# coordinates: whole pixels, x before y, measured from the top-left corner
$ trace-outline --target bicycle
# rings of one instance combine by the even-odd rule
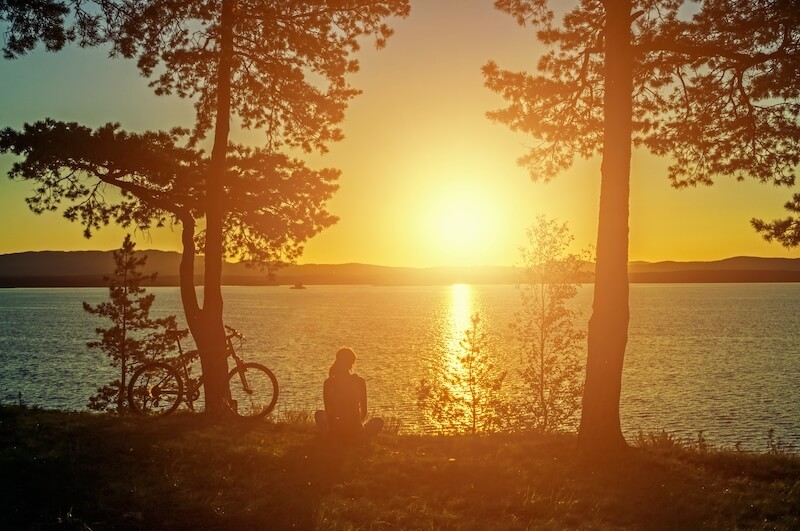
[[[131,409],[136,413],[154,417],[165,416],[175,412],[183,399],[190,410],[194,411],[194,403],[200,399],[200,390],[204,383],[203,375],[196,379],[191,377],[190,364],[199,358],[199,350],[183,351],[180,340],[176,338],[179,354],[176,358],[168,361],[150,362],[138,368],[133,374],[128,386],[128,399]],[[240,346],[245,340],[244,336],[236,330],[226,325],[227,355],[234,359],[235,365],[228,374],[230,393],[228,404],[234,414],[241,417],[260,418],[270,413],[276,405],[279,389],[277,379],[268,368],[258,363],[246,362],[236,353],[233,343],[236,339]]]

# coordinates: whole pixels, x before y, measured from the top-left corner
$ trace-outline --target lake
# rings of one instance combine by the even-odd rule
[[[639,431],[663,430],[694,440],[701,429],[709,442],[730,447],[740,442],[745,449],[765,450],[769,428],[785,442],[800,447],[800,284],[632,284],[631,289],[631,323],[623,377],[621,416],[624,433],[630,438]],[[367,379],[371,413],[399,419],[405,432],[431,430],[416,405],[416,385],[457,345],[474,312],[479,312],[488,332],[491,355],[509,370],[509,385],[515,380],[520,361],[509,326],[520,306],[518,290],[512,285],[454,286],[310,286],[303,291],[277,287],[225,287],[225,320],[249,338],[241,352],[245,359],[261,362],[273,370],[282,386],[277,411],[311,410],[321,407],[321,384],[339,346],[351,346],[359,356],[354,371]],[[107,298],[106,288],[0,289],[0,401],[15,404],[20,393],[25,403],[48,408],[83,410],[90,395],[115,374],[102,353],[87,349],[86,342],[95,338],[94,328],[107,325],[102,319],[82,311],[83,300],[93,305]],[[178,288],[149,288],[156,295],[155,314],[181,314]],[[585,324],[589,317],[592,286],[584,286],[573,301]]]

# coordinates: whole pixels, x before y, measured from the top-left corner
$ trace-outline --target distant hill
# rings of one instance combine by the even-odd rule
[[[391,285],[473,283],[514,283],[513,267],[497,267],[403,268],[352,263],[331,265],[321,264],[292,265],[281,269],[271,275],[267,271],[238,263],[226,263],[223,267],[223,283],[228,285],[361,284],[387,284]],[[43,251],[17,253],[0,255],[0,287],[104,286],[103,276],[112,273],[114,265],[112,251]],[[148,256],[144,273],[159,272],[155,285],[177,285],[179,281],[178,273],[180,253],[151,250],[136,252]],[[195,259],[195,277],[198,284],[202,279],[204,260],[202,255]]]
[[[437,285],[457,283],[486,284],[512,284],[517,281],[514,267],[448,267],[426,268],[392,267],[353,263],[332,265],[320,264],[293,265],[279,270],[272,276],[267,272],[241,264],[228,264],[223,266],[223,283],[227,285],[288,285],[353,284],[376,285]],[[103,276],[112,272],[114,265],[111,251],[42,251],[0,255],[0,287],[104,286]],[[800,282],[800,259],[743,257],[736,257],[723,260],[704,262],[630,262],[629,275],[632,282]],[[148,250],[140,252],[148,256],[146,272],[158,272],[157,285],[177,285],[180,253]],[[196,279],[199,283],[204,264],[203,257],[197,256],[195,264]]]
[[[0,287],[17,286],[105,286],[103,276],[113,273],[114,265],[112,251],[75,251],[71,252],[53,251],[15,253],[0,255]],[[178,266],[180,262],[180,253],[149,250],[135,254],[146,254],[148,258],[144,273],[159,272],[156,285],[178,285]],[[196,273],[201,272],[204,264],[202,257],[198,257],[195,269]]]
[[[766,258],[741,256],[721,260],[704,262],[694,261],[684,262],[666,261],[653,263],[645,262],[630,262],[629,267],[629,277],[632,282],[793,282],[800,281],[800,258]]]

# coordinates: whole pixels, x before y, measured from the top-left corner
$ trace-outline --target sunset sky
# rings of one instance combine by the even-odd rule
[[[493,9],[491,0],[412,0],[412,16],[393,24],[396,31],[387,48],[378,52],[367,46],[361,51],[361,72],[350,78],[351,84],[365,92],[351,104],[343,128],[347,139],[330,147],[330,154],[306,156],[312,167],[328,166],[342,169],[341,187],[329,208],[341,221],[309,242],[300,263],[363,263],[406,266],[473,265],[513,265],[526,228],[539,213],[569,222],[579,248],[594,243],[598,211],[599,160],[579,161],[572,169],[549,183],[533,183],[516,162],[528,140],[485,118],[485,112],[503,106],[503,101],[484,87],[480,67],[490,59],[507,69],[532,71],[539,51],[533,30],[516,26],[512,18]],[[635,151],[632,162],[630,260],[710,260],[740,255],[800,257],[800,253],[764,242],[749,226],[750,217],[772,218],[783,216],[782,206],[792,192],[751,181],[739,183],[721,176],[715,186],[678,191],[671,189],[665,175],[668,161]],[[119,121],[125,129],[136,131],[192,125],[194,116],[190,101],[154,96],[132,61],[107,59],[107,50],[71,48],[56,55],[38,51],[13,61],[0,60],[0,125],[15,127],[47,117],[95,126]],[[0,227],[0,253],[40,250],[112,249],[120,246],[124,233],[114,226],[100,231],[90,240],[83,239],[81,227],[63,219],[60,212],[36,217],[23,202],[32,185],[7,180],[10,157],[0,157]],[[167,229],[135,237],[139,248],[178,249],[179,232]],[[264,137],[259,132],[238,132],[233,138],[256,144]]]

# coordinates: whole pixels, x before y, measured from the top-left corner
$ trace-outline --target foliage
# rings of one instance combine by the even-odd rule
[[[82,46],[97,44],[100,38],[98,20],[85,11],[80,0],[72,0],[69,7],[63,0],[0,0],[0,22],[7,24],[7,30],[4,35],[3,55],[7,59],[12,59],[33,50],[38,42],[42,41],[48,51],[56,51],[62,49],[66,43],[76,41]],[[71,19],[68,23],[67,18],[71,13],[70,7],[74,8]]]
[[[278,2],[238,1],[232,24],[234,33],[230,104],[243,127],[264,129],[268,137],[266,148],[252,149],[230,144],[225,191],[230,212],[224,227],[227,257],[274,264],[295,259],[302,251],[302,242],[336,221],[323,207],[335,190],[336,170],[311,171],[303,162],[277,152],[283,146],[325,150],[325,144],[343,138],[339,127],[347,101],[360,92],[347,86],[346,75],[356,72],[359,64],[352,57],[362,37],[372,36],[377,47],[383,47],[393,31],[383,22],[387,17],[408,15],[408,0],[350,0],[334,3],[285,0]],[[180,146],[188,131],[128,133],[111,123],[93,131],[77,124],[47,120],[26,127],[24,132],[5,131],[4,150],[25,156],[31,161],[12,170],[15,177],[38,180],[41,186],[28,201],[34,211],[55,210],[62,198],[78,202],[64,211],[67,218],[83,223],[86,235],[111,221],[143,229],[164,224],[176,209],[190,208],[195,215],[204,213],[205,176],[210,161],[191,145]],[[137,59],[139,69],[159,94],[172,94],[196,99],[197,118],[192,141],[203,137],[213,123],[217,93],[222,27],[220,3],[139,1],[40,1],[23,5],[12,2],[0,3],[0,15],[7,24],[6,50],[12,58],[26,53],[41,39],[51,51],[80,36],[90,35],[81,44],[111,43],[111,55]],[[104,185],[120,186],[124,196],[118,203],[104,203]],[[92,179],[84,185],[77,182],[84,172]],[[86,4],[97,4],[88,12]]]
[[[776,240],[787,248],[792,248],[800,245],[800,216],[800,194],[793,194],[792,199],[785,203],[784,207],[790,214],[783,218],[774,220],[770,222],[755,218],[751,220],[752,226],[768,241]]]
[[[624,356],[629,322],[628,245],[631,159],[632,147],[644,147],[656,154],[673,158],[667,174],[674,187],[710,185],[716,175],[730,175],[740,180],[747,177],[778,185],[793,186],[800,154],[797,148],[800,137],[800,24],[795,3],[781,0],[704,0],[698,3],[679,0],[580,0],[568,7],[559,25],[547,0],[496,0],[495,7],[512,15],[519,24],[537,27],[537,37],[548,49],[538,61],[536,74],[505,71],[492,61],[483,67],[486,86],[509,102],[506,108],[488,113],[490,118],[534,139],[520,162],[534,178],[547,180],[573,163],[575,157],[602,156],[593,312],[589,322],[587,367],[579,437],[582,447],[604,457],[627,446],[621,432],[619,410]],[[792,242],[792,218],[771,225],[756,221],[754,225],[770,238],[786,234]]]
[[[566,305],[576,295],[585,262],[576,254],[568,254],[567,249],[573,239],[566,224],[540,216],[527,230],[528,246],[520,249],[523,265],[519,287],[522,307],[512,326],[523,360],[522,379],[526,386],[523,418],[528,426],[545,432],[563,429],[571,424],[575,413],[579,411],[583,387],[583,365],[581,361],[585,331],[576,325],[577,314]]]
[[[417,403],[419,408],[427,412],[431,418],[442,431],[450,433],[466,433],[493,432],[502,428],[507,420],[508,406],[501,390],[506,376],[506,370],[499,373],[487,351],[488,345],[487,338],[478,314],[471,316],[471,327],[465,331],[460,343],[461,353],[457,355],[455,363],[448,363],[433,374],[432,378],[423,378],[417,389]]]
[[[335,221],[323,208],[334,188],[335,171],[309,172],[302,161],[290,159],[280,152],[286,148],[325,152],[328,143],[342,139],[341,124],[348,101],[359,93],[347,83],[346,76],[357,71],[358,63],[353,57],[362,38],[370,38],[381,48],[392,33],[384,19],[409,14],[409,0],[283,0],[268,2],[256,0],[221,0],[213,2],[146,0],[69,0],[62,2],[45,0],[27,5],[0,3],[0,21],[11,21],[7,33],[13,46],[4,48],[9,58],[27,52],[40,40],[56,50],[73,37],[65,26],[68,6],[78,22],[86,15],[87,25],[88,44],[103,42],[111,45],[111,55],[136,59],[138,68],[158,94],[193,98],[197,115],[187,147],[194,149],[210,130],[214,132],[211,154],[200,175],[206,232],[198,237],[205,259],[203,306],[198,303],[193,276],[195,218],[183,208],[173,213],[183,225],[184,260],[181,265],[181,296],[190,329],[200,351],[204,375],[207,412],[218,417],[226,415],[227,373],[222,308],[221,271],[225,254],[274,266],[284,259],[291,262],[302,250],[302,242]],[[247,150],[230,145],[230,130],[235,118],[242,128],[264,130],[267,144],[260,150]],[[318,178],[319,184],[310,186],[311,200],[289,201],[281,194],[286,174],[294,182]],[[266,179],[256,186],[242,185],[239,177],[256,175]],[[155,204],[137,196],[150,209],[168,209],[174,202]],[[124,174],[105,174],[121,186]],[[30,17],[34,23],[13,23],[19,17]],[[57,7],[55,14],[41,6]],[[61,33],[53,40],[52,28]],[[151,198],[150,190],[138,190]]]
[[[778,185],[793,186],[800,155],[796,147],[800,137],[800,84],[796,74],[800,65],[800,16],[792,2],[773,0],[704,0],[688,17],[684,0],[635,0],[630,2],[633,70],[632,101],[634,118],[633,143],[674,159],[668,175],[674,187],[712,184],[714,175],[730,175],[740,180],[747,176]],[[484,67],[486,85],[510,102],[507,108],[489,113],[490,118],[539,140],[521,160],[534,177],[548,178],[572,164],[575,155],[587,157],[601,152],[603,137],[604,72],[606,1],[583,0],[565,15],[559,28],[546,0],[498,0],[495,6],[515,17],[519,23],[537,25],[539,39],[552,49],[539,60],[537,74],[503,71],[492,61]]]
[[[64,216],[83,225],[86,237],[111,222],[142,231],[178,222],[191,229],[205,215],[203,174],[209,165],[209,158],[201,151],[186,145],[187,130],[129,133],[121,130],[119,124],[107,124],[94,130],[79,124],[46,119],[26,126],[19,132],[8,127],[0,132],[0,151],[20,156],[8,173],[12,179],[33,181],[37,185],[26,201],[33,212],[57,211],[65,202]],[[225,251],[228,258],[275,265],[295,260],[300,254],[307,239],[335,222],[336,218],[326,211],[325,205],[338,187],[335,182],[341,172],[331,169],[311,170],[300,161],[281,154],[233,145],[226,189],[230,204],[225,220]],[[191,234],[201,250],[205,233]],[[116,188],[120,193],[109,193],[108,187]]]
[[[84,225],[84,235],[89,238],[93,232],[112,221],[123,227],[133,226],[136,230],[145,230],[170,222],[170,216],[185,210],[187,214],[201,212],[202,197],[194,182],[202,166],[199,154],[178,145],[183,131],[178,129],[168,132],[127,133],[121,130],[119,124],[107,124],[94,130],[78,124],[47,119],[31,124],[26,124],[20,132],[7,127],[0,132],[0,152],[11,153],[18,156],[9,173],[11,179],[32,181],[37,185],[26,201],[30,209],[37,214],[58,210],[65,201],[70,205],[64,208],[64,217]],[[109,187],[119,188],[119,194],[108,194]]]
[[[343,138],[337,124],[343,120],[347,102],[360,92],[347,85],[346,76],[358,71],[358,62],[350,56],[360,48],[359,38],[372,37],[377,47],[383,47],[393,31],[383,22],[391,16],[404,17],[410,12],[408,0],[278,1],[241,0],[235,3],[229,24],[232,37],[230,83],[230,110],[241,119],[244,128],[263,129],[267,135],[267,149],[271,151],[287,146],[325,151],[328,143]],[[173,94],[194,99],[196,112],[195,137],[202,137],[213,125],[219,97],[219,63],[224,45],[223,2],[200,3],[187,0],[165,2],[154,0],[98,1],[109,27],[105,38],[112,44],[112,55],[136,59],[141,74],[149,78],[157,94]]]
[[[634,71],[632,99],[634,117],[633,142],[659,155],[673,157],[667,175],[675,188],[712,184],[716,175],[730,175],[741,181],[748,176],[778,186],[794,187],[800,162],[800,84],[797,73],[800,68],[800,14],[793,3],[776,0],[705,0],[694,10],[681,0],[638,0],[631,3]],[[564,17],[562,27],[555,27],[546,0],[497,0],[495,6],[515,17],[518,23],[539,26],[538,39],[554,49],[539,60],[537,75],[502,70],[492,61],[483,68],[487,86],[510,102],[508,108],[488,113],[490,118],[539,140],[520,160],[535,178],[548,179],[571,164],[576,154],[586,158],[600,152],[603,140],[604,1],[584,0]],[[769,223],[753,218],[752,225],[769,241],[775,239],[787,247],[800,245],[800,194],[795,194],[784,206],[792,215]]]
[[[87,343],[90,348],[99,349],[109,357],[112,365],[119,369],[119,378],[99,388],[97,393],[89,399],[88,409],[121,413],[127,409],[127,377],[139,364],[161,359],[175,348],[175,340],[187,333],[178,329],[175,316],[154,319],[149,315],[156,295],[147,293],[142,283],[154,280],[156,274],[144,275],[140,270],[146,265],[147,256],[134,254],[135,244],[127,234],[121,248],[113,252],[115,267],[113,276],[105,277],[109,286],[109,301],[92,306],[84,302],[83,307],[86,312],[111,320],[111,327],[95,329],[101,339]]]

